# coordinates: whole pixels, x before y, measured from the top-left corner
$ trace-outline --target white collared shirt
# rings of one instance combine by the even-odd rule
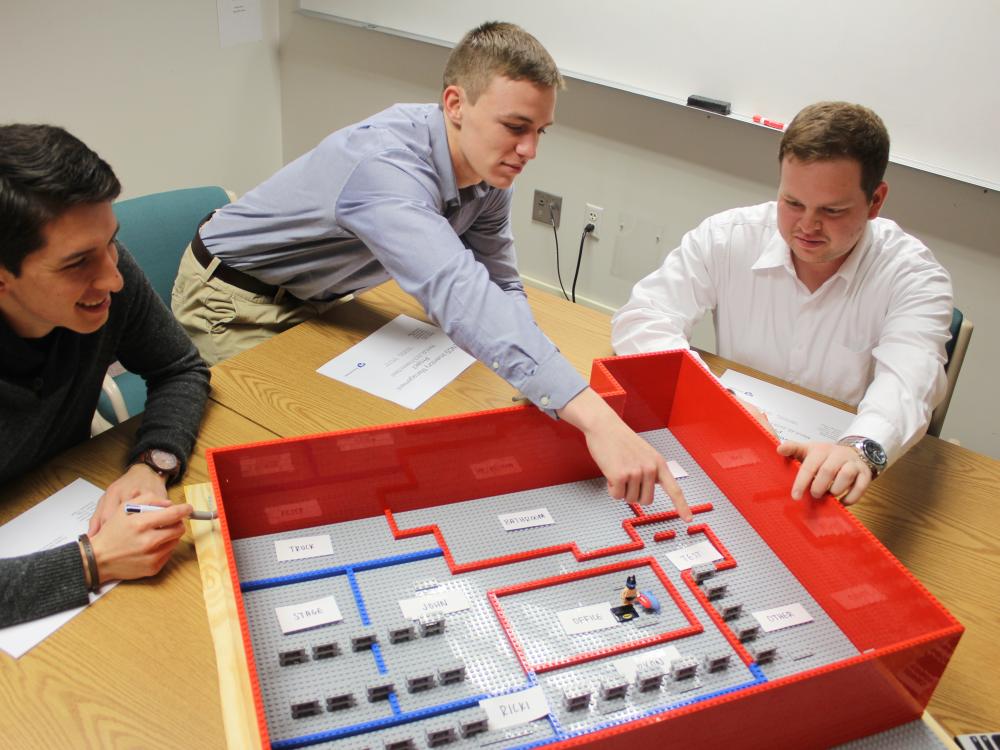
[[[789,247],[778,233],[775,202],[718,213],[684,236],[680,246],[668,256],[661,267],[635,285],[630,300],[612,319],[612,343],[617,354],[687,348],[693,326],[709,311],[713,312],[719,355],[858,407],[858,414],[845,434],[860,435],[879,441],[892,461],[924,435],[933,409],[945,395],[946,383],[943,368],[953,306],[950,277],[927,248],[889,219],[870,220],[860,241],[836,274],[811,293],[795,274]]]

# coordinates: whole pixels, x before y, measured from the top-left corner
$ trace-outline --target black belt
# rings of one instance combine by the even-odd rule
[[[211,275],[229,284],[252,294],[274,297],[278,294],[280,287],[263,282],[256,278],[225,264],[221,259]],[[215,258],[207,249],[197,233],[191,243],[192,253],[201,266],[208,270]],[[285,297],[292,297],[286,293]]]

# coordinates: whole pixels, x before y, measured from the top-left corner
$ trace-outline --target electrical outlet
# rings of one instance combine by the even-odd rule
[[[560,223],[562,197],[539,190],[535,190],[532,208],[532,220],[541,222],[551,226],[554,225],[557,230]]]
[[[594,228],[590,235],[593,239],[599,239],[602,228],[602,219],[604,208],[588,203],[585,209],[585,224],[592,224]]]

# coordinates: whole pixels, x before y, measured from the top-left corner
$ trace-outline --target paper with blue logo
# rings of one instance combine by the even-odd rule
[[[411,409],[416,409],[458,376],[475,361],[473,357],[462,350],[438,327],[403,315],[399,315],[357,344],[318,368],[317,372],[338,381]]]

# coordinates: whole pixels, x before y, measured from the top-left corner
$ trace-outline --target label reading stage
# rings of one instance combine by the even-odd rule
[[[667,557],[678,570],[686,570],[695,565],[724,559],[724,556],[715,549],[711,542],[706,540],[690,546],[668,553]]]
[[[800,603],[792,603],[784,606],[752,613],[753,617],[759,622],[763,630],[769,632],[813,621],[813,619]]]
[[[276,608],[275,610],[282,632],[287,634],[339,621],[343,618],[334,597],[330,596],[303,603]]]
[[[479,704],[487,714],[489,730],[496,731],[527,723],[548,715],[549,709],[542,687],[536,686],[523,691],[501,696],[484,699]]]
[[[618,623],[610,610],[611,606],[609,602],[604,602],[599,604],[591,605],[558,612],[557,616],[565,632],[571,635],[591,632],[615,627]]]
[[[548,510],[545,508],[537,508],[535,509],[498,515],[498,518],[505,531],[510,531],[554,524],[555,522]]]
[[[330,535],[319,535],[321,536],[301,537],[275,541],[275,548],[278,562],[282,562],[324,556],[333,554],[332,543]]]
[[[669,673],[670,667],[673,660],[681,658],[680,652],[673,645],[651,651],[617,659],[612,663],[618,672],[629,681],[634,681],[637,671],[648,666],[654,666],[660,668],[665,674]]]
[[[466,594],[460,590],[440,588],[430,593],[398,601],[403,615],[407,619],[416,620],[429,616],[458,612],[469,608],[470,604]]]

